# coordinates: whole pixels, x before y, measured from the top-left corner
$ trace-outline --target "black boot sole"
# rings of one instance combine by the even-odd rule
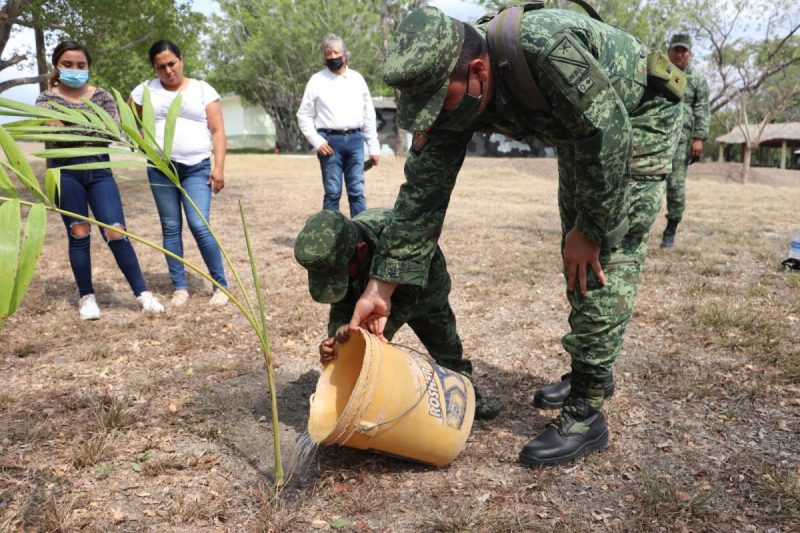
[[[534,468],[541,468],[551,466],[555,466],[567,463],[590,453],[601,452],[607,449],[609,435],[607,429],[602,434],[592,441],[586,443],[580,448],[573,453],[558,457],[553,457],[546,459],[539,459],[526,456],[520,452],[519,458],[519,462],[526,466]]]
[[[533,405],[534,407],[542,409],[559,409],[563,407],[563,400],[559,402],[551,402],[542,397],[534,396]],[[612,383],[604,392],[604,399],[610,398],[614,395],[615,389],[615,383]]]
[[[551,403],[543,398],[538,397],[534,397],[533,404],[534,407],[542,409],[554,409],[558,408],[559,409],[563,407],[563,401]]]

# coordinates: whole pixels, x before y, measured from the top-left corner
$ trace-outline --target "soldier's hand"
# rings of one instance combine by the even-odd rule
[[[606,280],[599,259],[600,246],[584,236],[577,227],[573,227],[566,235],[563,258],[568,280],[568,290],[574,292],[577,279],[581,295],[585,294],[587,290],[587,266],[592,268],[601,284],[605,284]]]
[[[352,330],[362,327],[367,327],[369,331],[378,336],[383,341],[387,341],[383,334],[390,313],[391,303],[391,296],[398,284],[380,280],[371,279],[362,295],[357,302],[349,326]]]
[[[335,337],[331,337],[321,342],[319,346],[320,359],[320,363],[324,366],[331,362],[336,358],[337,354],[335,347]]]
[[[334,151],[330,145],[327,142],[323,144],[318,148],[318,154],[322,156],[328,156],[333,155]]]
[[[702,155],[703,143],[702,139],[694,138],[691,144],[690,150],[691,160],[694,161],[698,161],[701,155]]]
[[[335,338],[336,342],[341,343],[347,342],[349,340],[350,332],[350,324],[344,324],[338,328],[335,334]]]

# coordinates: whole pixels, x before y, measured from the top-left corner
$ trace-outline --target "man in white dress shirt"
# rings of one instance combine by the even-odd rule
[[[347,192],[351,218],[366,209],[364,189],[364,143],[366,139],[370,160],[373,165],[378,165],[380,149],[377,134],[375,113],[369,90],[362,76],[348,67],[348,54],[342,38],[330,33],[323,41],[323,57],[326,68],[314,74],[307,84],[297,115],[300,130],[316,151],[321,165],[324,191],[323,209],[339,210],[343,176]]]

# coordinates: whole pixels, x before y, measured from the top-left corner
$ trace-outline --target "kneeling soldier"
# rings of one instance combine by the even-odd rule
[[[308,270],[310,294],[316,302],[331,304],[328,327],[328,338],[320,344],[320,361],[324,365],[336,358],[335,341],[344,342],[349,335],[349,322],[356,304],[369,279],[369,271],[375,248],[385,227],[394,213],[389,209],[368,209],[349,220],[338,211],[324,210],[310,217],[296,239],[294,250],[296,261]],[[392,296],[392,310],[383,333],[384,338],[390,341],[398,329],[407,323],[438,364],[472,379],[472,363],[463,357],[463,347],[456,329],[455,317],[448,300],[451,284],[443,252],[437,246],[429,268],[427,284],[423,287],[416,285],[399,285]],[[485,420],[494,419],[499,413],[502,407],[483,396],[475,386],[476,404],[475,418]]]

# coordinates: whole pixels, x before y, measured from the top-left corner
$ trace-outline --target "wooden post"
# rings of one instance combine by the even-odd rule
[[[724,152],[725,144],[723,143],[719,143],[718,148],[718,162],[723,162],[725,161]]]
[[[781,153],[781,161],[780,166],[781,170],[786,168],[786,156],[787,146],[787,142],[784,138],[784,140],[782,140]]]

